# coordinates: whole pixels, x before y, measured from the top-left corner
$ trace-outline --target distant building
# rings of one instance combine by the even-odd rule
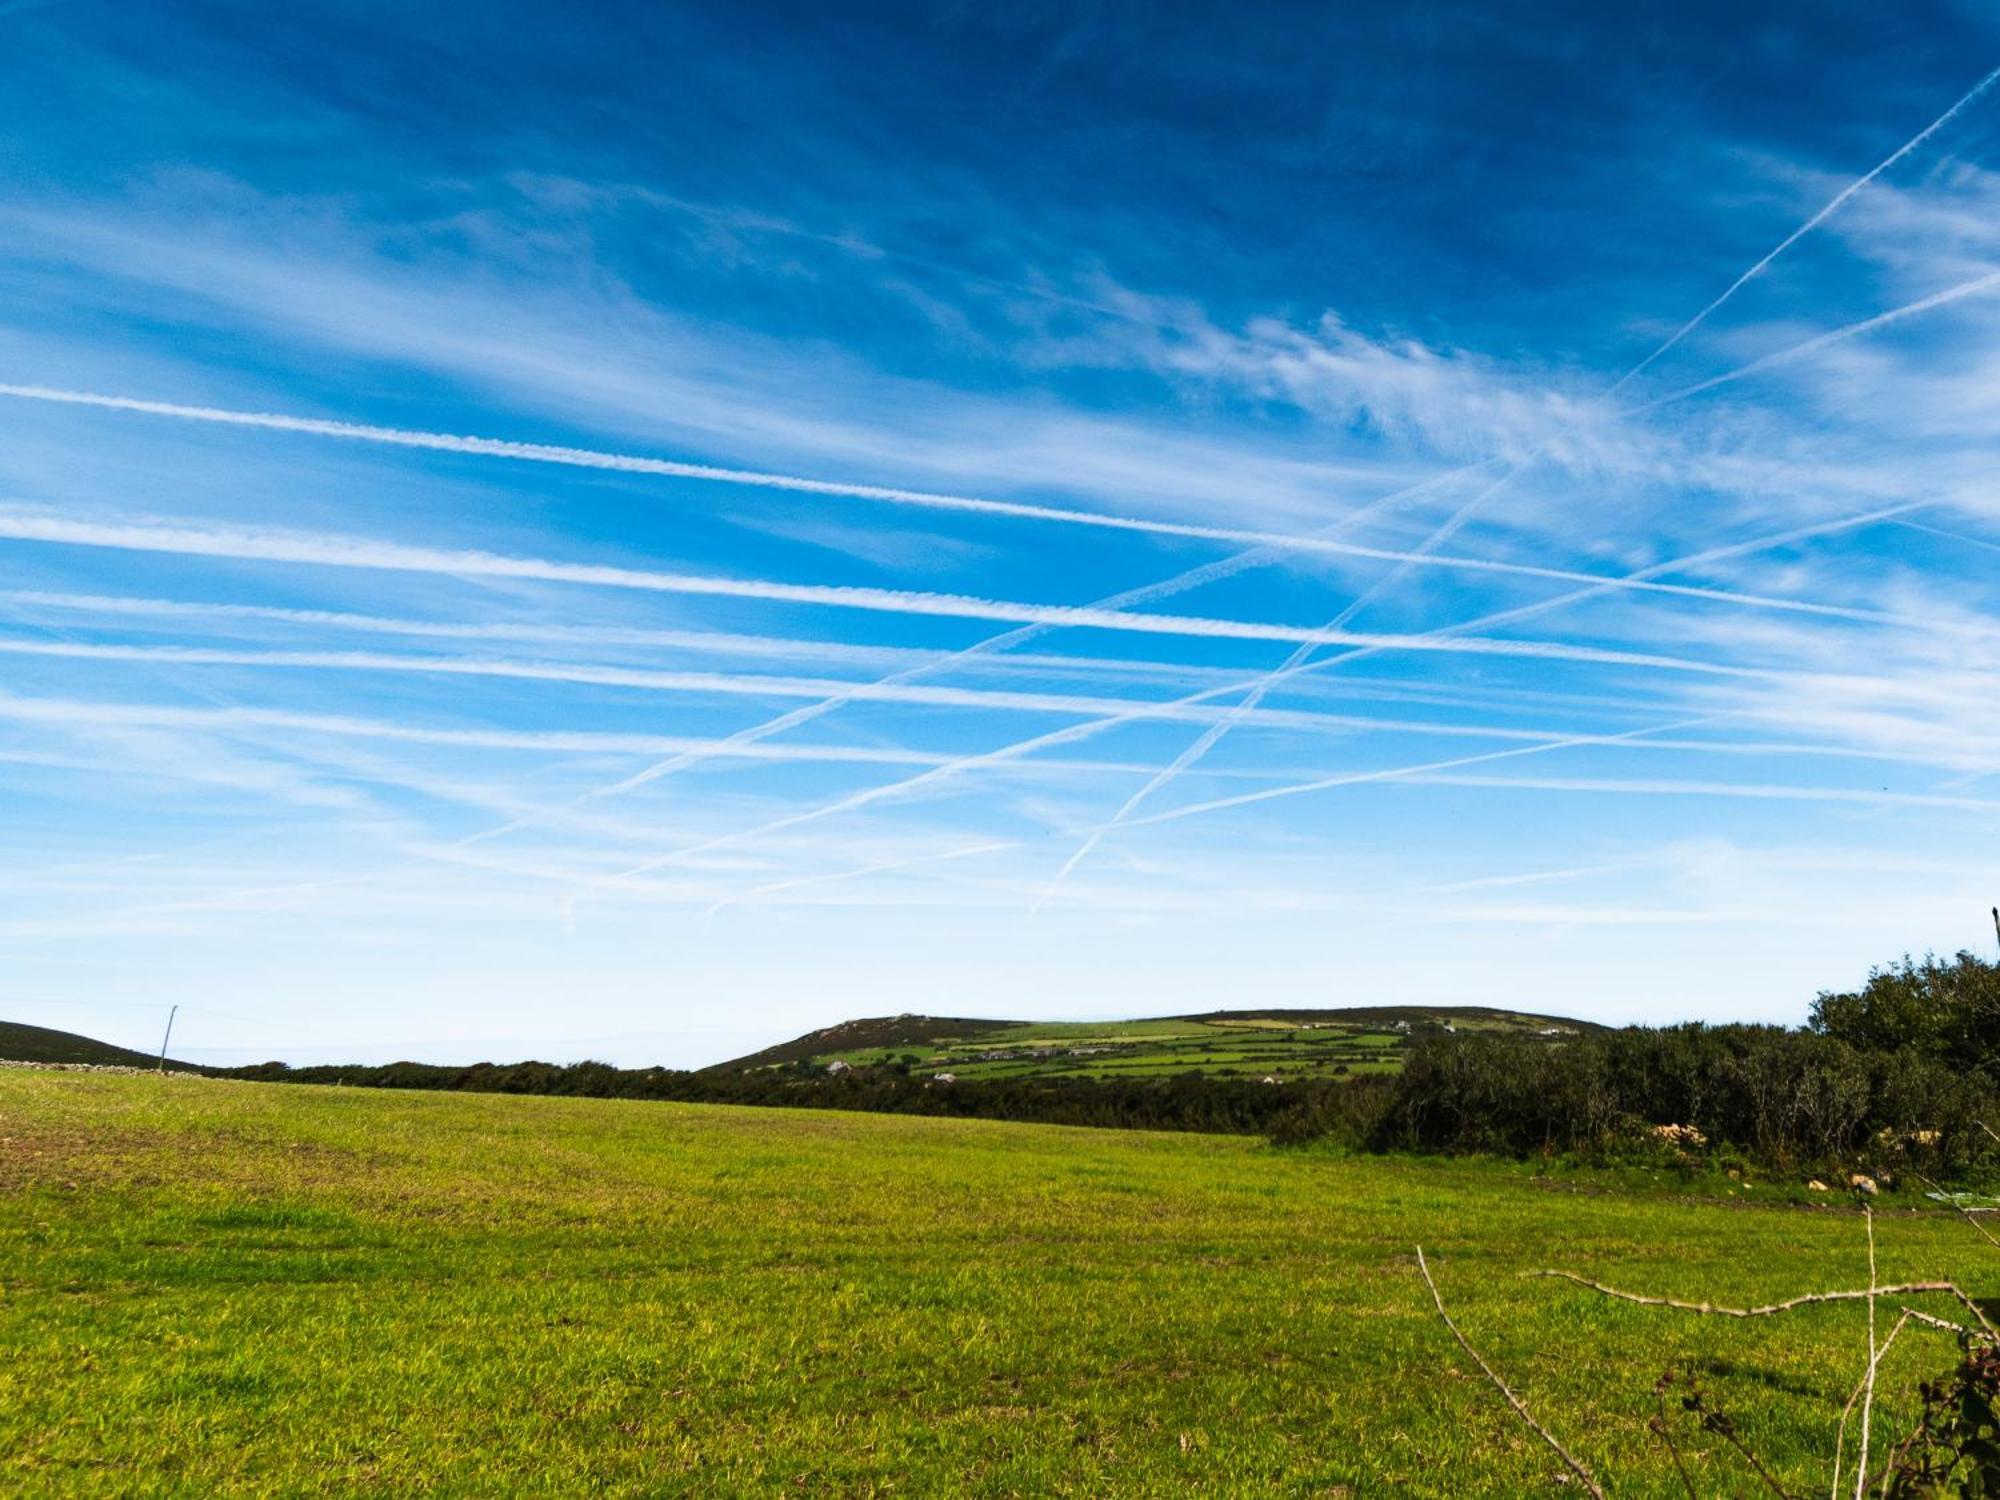
[[[940,1072],[933,1075],[933,1081],[947,1084],[956,1082],[956,1074],[949,1072]]]
[[[851,1070],[851,1065],[845,1060],[836,1058],[827,1065],[826,1071],[830,1074],[837,1074],[846,1072]]]

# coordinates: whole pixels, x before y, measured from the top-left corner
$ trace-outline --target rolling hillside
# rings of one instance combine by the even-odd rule
[[[79,1064],[151,1068],[159,1066],[157,1056],[120,1047],[77,1034],[15,1022],[0,1022],[0,1061]],[[192,1072],[192,1066],[169,1059],[169,1067]]]
[[[1036,1022],[906,1015],[848,1021],[720,1065],[710,1071],[742,1071],[790,1064],[906,1067],[914,1072],[950,1072],[954,1078],[1084,1077],[1134,1080],[1197,1071],[1210,1075],[1287,1079],[1393,1072],[1411,1039],[1449,1028],[1547,1035],[1551,1041],[1600,1029],[1591,1022],[1478,1007],[1368,1007],[1319,1010],[1244,1010],[1126,1021]]]

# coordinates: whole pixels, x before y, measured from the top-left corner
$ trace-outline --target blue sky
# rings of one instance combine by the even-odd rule
[[[523,1056],[701,1063],[852,1014],[1104,1015],[1398,1002],[1519,1004],[1611,1021],[1801,1017],[1810,997],[1904,951],[1985,945],[2000,815],[2000,503],[1991,484],[2000,393],[2000,20],[1983,5],[1660,7],[726,6],[255,7],[15,0],[0,11],[0,998],[6,1015],[143,1045],[174,1002],[189,1057]]]

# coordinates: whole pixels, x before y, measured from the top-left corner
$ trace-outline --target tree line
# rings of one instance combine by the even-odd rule
[[[1378,1087],[1303,1097],[1273,1130],[1283,1142],[1333,1138],[1362,1149],[1517,1155],[1614,1155],[1636,1151],[1686,1158],[1732,1152],[1768,1168],[1910,1168],[1934,1173],[1961,1172],[1999,1145],[1988,1126],[2000,1118],[2000,968],[1962,952],[1949,961],[1931,956],[1876,970],[1857,992],[1820,994],[1804,1027],[1693,1024],[1603,1032],[1548,1048],[1503,1035],[1467,1033],[1423,1040],[1410,1048],[1402,1074]]]
[[[1873,972],[1858,991],[1820,994],[1805,1027],[1683,1024],[1581,1035],[1560,1040],[1473,1031],[1424,1034],[1411,1043],[1400,1075],[1276,1084],[1190,1072],[1153,1080],[1046,1078],[940,1080],[914,1075],[906,1062],[833,1071],[805,1062],[730,1072],[615,1068],[603,1062],[289,1067],[277,1062],[230,1070],[234,1076],[269,1081],[853,1110],[1103,1127],[1259,1134],[1285,1145],[1327,1141],[1366,1151],[1608,1157],[1637,1153],[1686,1162],[1733,1153],[1769,1169],[1908,1169],[1955,1175],[2000,1152],[1989,1126],[2000,1122],[2000,968],[1962,952],[1951,959],[1909,959]]]
[[[563,1065],[534,1062],[448,1066],[401,1062],[378,1066],[336,1065],[293,1068],[277,1061],[231,1070],[232,1076],[261,1081],[851,1110],[1101,1127],[1267,1135],[1294,1102],[1285,1087],[1192,1072],[1156,1080],[1098,1080],[1083,1078],[964,1079],[948,1083],[913,1075],[906,1066],[857,1067],[836,1073],[804,1062],[732,1072],[618,1068],[594,1061]]]

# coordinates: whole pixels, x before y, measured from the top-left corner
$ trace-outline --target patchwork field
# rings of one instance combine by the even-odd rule
[[[855,1067],[904,1064],[914,1072],[947,1071],[965,1080],[1031,1077],[1156,1078],[1195,1071],[1214,1076],[1286,1080],[1395,1072],[1410,1040],[1443,1030],[1494,1031],[1546,1037],[1553,1042],[1596,1027],[1578,1021],[1485,1008],[1372,1007],[1342,1010],[1217,1012],[1199,1016],[1075,1023],[974,1020],[905,1016],[849,1021],[721,1066],[717,1071],[802,1063],[822,1069],[838,1061]]]
[[[1833,1417],[1866,1359],[1858,1305],[1744,1323],[1639,1308],[1518,1273],[1547,1264],[1662,1293],[1754,1302],[1866,1279],[1861,1221],[1851,1209],[1805,1206],[1793,1185],[1718,1183],[1710,1197],[1677,1197],[1669,1184],[1539,1180],[1523,1167],[1286,1154],[1252,1140],[826,1113],[486,1095],[447,1095],[2,1070],[0,1085],[0,1488],[17,1495],[334,1493],[1516,1495],[1556,1491],[1554,1457],[1511,1417],[1436,1320],[1410,1250],[1422,1241],[1460,1327],[1620,1496],[1684,1494],[1647,1424],[1663,1370],[1693,1371],[1793,1489],[1823,1493]],[[1880,1218],[1881,1274],[1890,1281],[1953,1275],[1980,1287],[2000,1258],[1956,1218],[1895,1212]],[[1950,1344],[1905,1334],[1884,1369],[1889,1425],[1908,1420],[1910,1380],[1948,1364]],[[1717,1438],[1684,1434],[1702,1493],[1752,1493]]]

